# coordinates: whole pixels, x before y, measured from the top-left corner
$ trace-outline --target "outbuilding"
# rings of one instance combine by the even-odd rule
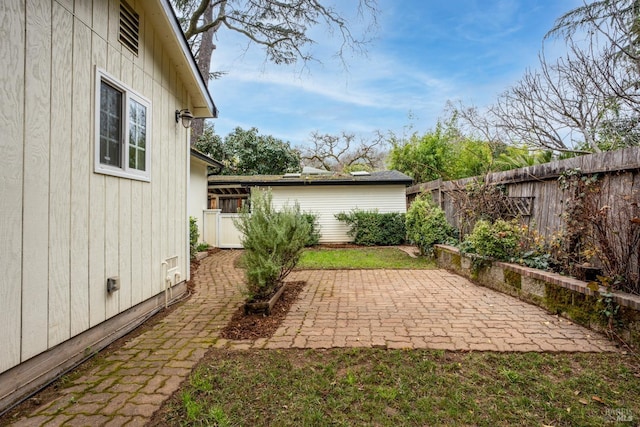
[[[219,233],[209,232],[209,238],[215,240],[206,243],[222,247],[239,247],[239,237],[229,231],[234,224],[226,218],[235,216],[237,211],[249,200],[251,189],[271,189],[274,208],[288,204],[299,203],[302,212],[317,214],[321,243],[343,243],[352,241],[346,224],[337,220],[334,215],[341,212],[349,213],[353,210],[406,213],[406,188],[413,183],[410,177],[398,171],[336,173],[314,169],[306,169],[301,173],[278,175],[240,176],[209,176],[209,190],[211,201],[211,220],[204,226],[210,229],[217,227]],[[229,236],[220,240],[221,235]]]

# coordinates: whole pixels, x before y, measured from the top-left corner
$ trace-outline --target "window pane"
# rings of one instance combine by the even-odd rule
[[[146,130],[144,129],[142,129],[139,135],[139,139],[138,144],[142,149],[146,148]]]
[[[146,149],[146,107],[134,100],[130,100],[129,107],[129,167],[137,170],[146,171]]]
[[[138,157],[137,161],[138,165],[138,169],[142,170],[146,170],[146,163],[145,158],[146,154],[144,150],[138,150]]]
[[[100,97],[100,163],[114,166],[121,167],[121,152],[120,148],[122,143],[122,93],[105,82],[101,82]]]

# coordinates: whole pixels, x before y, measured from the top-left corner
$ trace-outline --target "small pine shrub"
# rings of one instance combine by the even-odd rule
[[[417,198],[411,205],[406,215],[406,223],[407,239],[412,243],[418,246],[421,254],[431,254],[433,250],[433,245],[441,243],[447,243],[454,240],[455,230],[447,221],[444,211],[425,198]]]
[[[349,213],[342,212],[335,215],[336,219],[346,223],[350,228],[348,232],[349,236],[353,237],[353,243],[366,246],[390,246],[402,244],[404,242],[406,233],[405,222],[405,215],[401,213],[380,213],[376,211],[366,211],[354,210]]]
[[[242,243],[245,250],[244,259],[244,265],[246,269],[246,291],[247,301],[257,301],[269,298],[295,266],[299,260],[302,251],[309,238],[311,227],[301,212],[298,203],[292,207],[285,206],[277,212],[273,207],[271,193],[256,190],[251,193],[251,212],[246,208],[242,210],[235,225],[243,235]]]

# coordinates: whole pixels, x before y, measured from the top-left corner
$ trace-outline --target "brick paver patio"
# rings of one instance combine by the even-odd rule
[[[129,426],[144,425],[152,414],[174,391],[211,346],[234,348],[315,348],[348,347],[421,348],[460,350],[525,351],[616,351],[615,347],[603,336],[506,295],[473,284],[465,279],[442,270],[299,271],[292,274],[289,280],[305,280],[307,285],[282,325],[272,338],[245,342],[217,339],[217,331],[227,322],[242,300],[237,286],[242,280],[242,272],[232,267],[240,251],[222,251],[204,260],[195,278],[196,294],[153,327],[125,344],[121,349],[108,355],[95,367],[78,379],[54,401],[42,405],[27,417],[16,422],[20,426],[60,425],[77,426]]]

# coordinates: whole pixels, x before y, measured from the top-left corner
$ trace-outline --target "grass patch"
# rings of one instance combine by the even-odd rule
[[[426,257],[411,258],[407,253],[395,248],[364,248],[349,248],[329,249],[325,248],[315,249],[305,249],[297,266],[298,269],[429,269],[436,268],[434,261]]]
[[[212,351],[194,371],[189,382],[165,404],[152,421],[156,425],[253,425],[257,426],[370,425],[386,426],[407,425],[473,425],[506,426],[516,425],[593,426],[613,424],[618,413],[633,418],[633,426],[640,418],[640,378],[632,357],[613,354],[463,353],[426,350],[336,349],[326,351],[293,349],[278,351]]]

